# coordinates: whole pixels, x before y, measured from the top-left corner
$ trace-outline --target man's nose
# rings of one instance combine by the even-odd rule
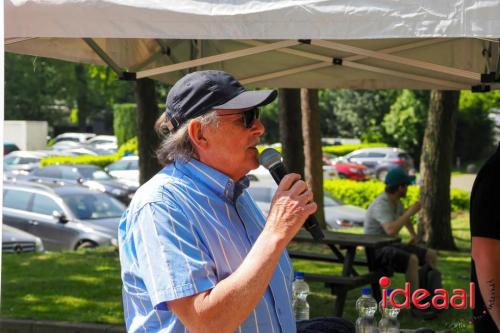
[[[265,133],[265,128],[260,119],[255,119],[253,123],[251,128],[252,134],[253,134],[260,137],[261,136]]]

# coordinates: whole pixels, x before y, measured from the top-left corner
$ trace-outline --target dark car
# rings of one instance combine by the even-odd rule
[[[46,185],[30,182],[4,182],[3,223],[18,229],[25,231],[42,239],[45,249],[50,250],[76,249],[104,245],[116,245],[119,220],[125,209],[123,204],[107,194],[80,186],[54,184]]]
[[[4,156],[14,151],[18,151],[19,149],[19,148],[16,144],[12,142],[4,141],[4,150],[3,154]]]
[[[54,165],[35,169],[31,173],[26,176],[20,178],[32,181],[52,182],[68,184],[79,184],[91,189],[97,190],[111,195],[125,204],[129,203],[133,195],[137,189],[137,186],[127,185],[117,180],[107,173],[98,167],[93,165]]]
[[[40,238],[30,234],[26,232],[12,227],[2,223],[2,253],[13,253],[36,252],[43,252],[44,250],[43,243]]]

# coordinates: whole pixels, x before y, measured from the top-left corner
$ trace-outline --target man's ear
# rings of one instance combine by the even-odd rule
[[[198,120],[194,119],[193,118],[188,125],[188,134],[191,140],[191,141],[198,151],[199,150],[207,147],[208,143],[207,139],[205,138],[203,128],[201,124]]]

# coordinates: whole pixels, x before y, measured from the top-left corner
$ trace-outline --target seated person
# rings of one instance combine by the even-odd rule
[[[412,291],[419,288],[419,276],[418,272],[419,266],[428,263],[432,268],[436,268],[436,251],[431,249],[427,249],[414,245],[416,241],[416,234],[411,221],[411,217],[419,211],[421,207],[421,203],[417,202],[405,211],[401,201],[407,194],[407,187],[414,181],[414,177],[409,176],[403,168],[398,167],[390,170],[387,175],[385,181],[386,186],[385,191],[378,196],[369,206],[365,217],[364,226],[364,233],[370,235],[380,235],[397,236],[400,230],[405,226],[408,230],[412,238],[408,244],[399,243],[383,247],[376,252],[376,264],[384,270],[384,273],[391,274],[394,272],[406,273],[406,281],[410,282]]]

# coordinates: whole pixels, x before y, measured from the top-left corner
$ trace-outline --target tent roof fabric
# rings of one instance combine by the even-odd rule
[[[386,0],[362,0],[344,3],[336,1],[306,0],[259,1],[253,0],[180,0],[173,1],[105,0],[5,0],[5,51],[48,57],[83,63],[108,64],[118,73],[130,72],[138,78],[148,77],[168,83],[173,83],[191,69],[220,69],[230,72],[246,85],[283,88],[354,88],[467,89],[481,84],[481,74],[498,71],[500,24],[500,0],[478,1],[468,0],[440,1],[430,0],[408,1]],[[493,89],[500,88],[500,83],[487,83]]]
[[[370,39],[430,37],[480,37],[491,38],[500,37],[500,0],[456,0],[448,1],[424,0],[414,1],[379,0],[339,1],[311,0],[252,1],[246,0],[185,0],[167,1],[123,0],[5,0],[5,37],[82,37],[188,39],[288,39],[292,36],[297,39]]]

